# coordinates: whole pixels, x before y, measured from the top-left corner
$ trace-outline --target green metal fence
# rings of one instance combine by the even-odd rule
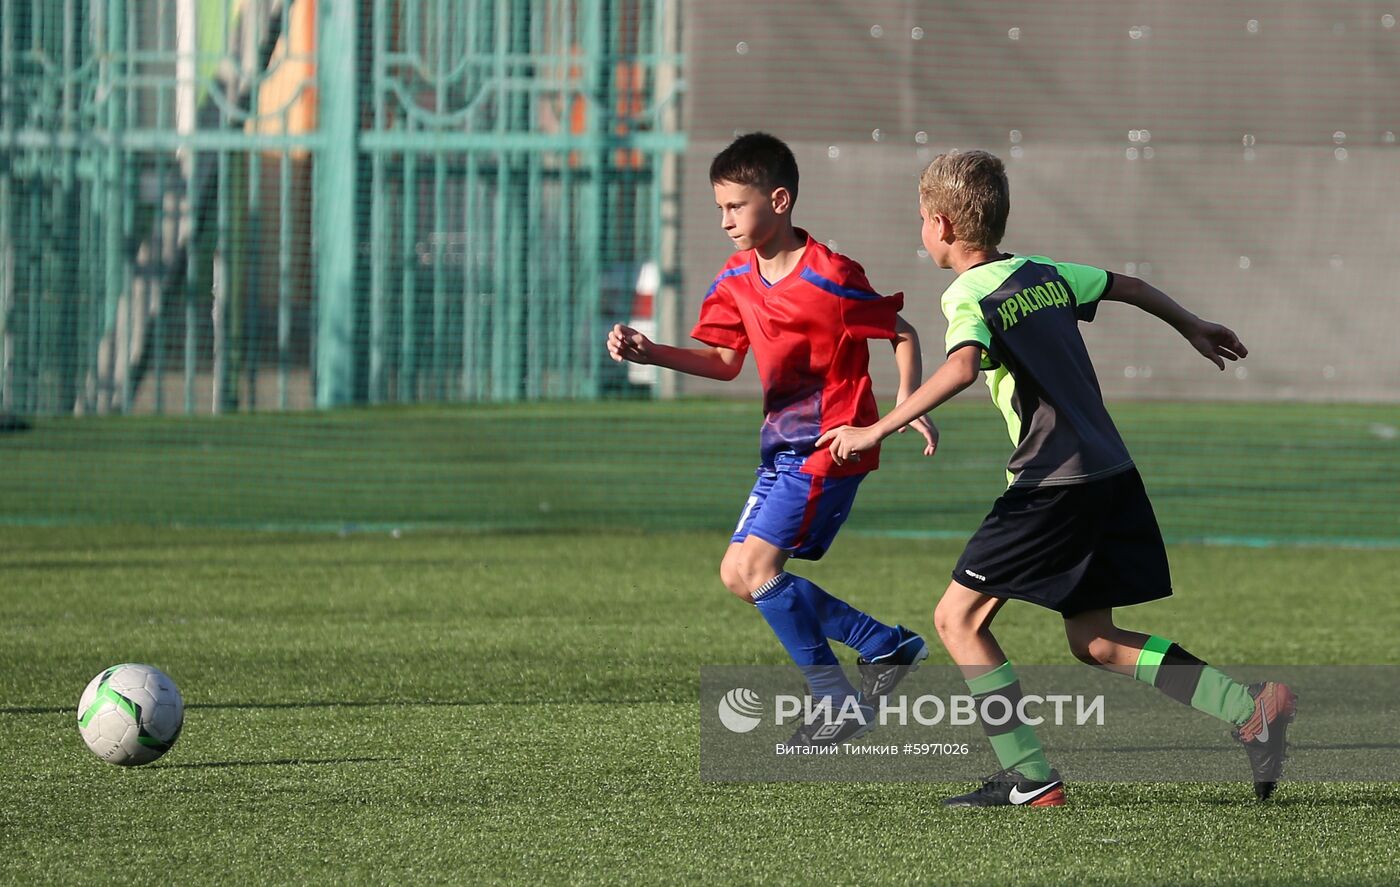
[[[621,0],[0,0],[0,409],[27,414],[286,408],[346,403],[594,397],[627,381],[600,361],[600,328],[625,314],[638,265],[659,261],[665,285],[675,284],[675,188],[679,171],[679,14],[675,2]]]

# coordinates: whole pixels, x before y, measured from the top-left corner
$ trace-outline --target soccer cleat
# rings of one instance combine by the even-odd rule
[[[1049,780],[1041,781],[1030,780],[1015,769],[999,771],[986,778],[981,787],[969,793],[944,799],[943,805],[949,807],[983,807],[1006,806],[1056,807],[1065,805],[1066,799],[1062,781],[1057,771],[1051,771]]]
[[[862,701],[873,703],[890,693],[906,675],[918,669],[919,665],[928,657],[928,646],[920,635],[902,626],[895,626],[900,636],[900,642],[892,652],[873,660],[858,659],[858,668],[861,674],[860,697]]]
[[[1287,685],[1271,681],[1251,684],[1248,688],[1250,694],[1255,700],[1255,709],[1251,718],[1233,732],[1233,736],[1245,747],[1253,774],[1255,794],[1259,801],[1267,800],[1274,791],[1286,760],[1286,732],[1296,713],[1296,696]]]
[[[789,747],[800,746],[822,746],[833,745],[860,737],[874,728],[876,724],[876,714],[874,709],[867,705],[860,705],[860,717],[851,716],[841,717],[838,713],[832,720],[819,715],[801,724],[785,744]]]

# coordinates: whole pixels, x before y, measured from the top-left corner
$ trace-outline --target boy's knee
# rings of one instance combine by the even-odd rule
[[[737,558],[727,555],[721,563],[720,568],[720,577],[722,582],[729,591],[744,601],[752,603],[752,590],[745,580],[742,572],[739,567]]]
[[[765,552],[754,553],[741,547],[737,547],[725,555],[720,571],[722,581],[729,590],[741,599],[752,602],[752,593],[782,571],[782,562],[774,563],[772,558]]]
[[[1093,666],[1106,665],[1114,661],[1117,645],[1113,638],[1105,636],[1114,632],[1113,624],[1092,626],[1079,624],[1072,620],[1067,620],[1065,626],[1067,639],[1071,653],[1080,662]]]
[[[1086,635],[1070,633],[1068,639],[1071,653],[1078,661],[1091,666],[1106,666],[1115,662],[1119,645],[1112,639],[1098,635]]]
[[[941,639],[947,640],[952,637],[957,637],[960,633],[961,620],[941,605],[935,607],[934,620],[934,628]]]
[[[1073,656],[1082,663],[1093,666],[1100,664],[1099,660],[1095,657],[1095,651],[1092,641],[1071,636],[1069,640],[1069,647]]]
[[[941,638],[945,639],[962,637],[979,631],[984,625],[976,610],[972,610],[952,602],[945,596],[936,606],[934,614],[935,629]]]

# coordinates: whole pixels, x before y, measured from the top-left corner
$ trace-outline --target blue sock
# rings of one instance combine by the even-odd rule
[[[768,623],[806,679],[814,697],[832,697],[834,704],[839,705],[845,698],[856,694],[829,645],[819,617],[810,599],[799,591],[798,581],[806,581],[785,573],[781,573],[754,592],[754,602],[759,612]]]
[[[800,576],[791,576],[792,580],[799,594],[809,601],[816,613],[826,637],[840,642],[856,650],[863,659],[872,660],[893,652],[900,642],[900,635],[897,629],[881,622],[828,593],[814,583]]]

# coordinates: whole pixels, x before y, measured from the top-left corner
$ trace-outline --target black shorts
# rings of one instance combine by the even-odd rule
[[[1160,529],[1137,469],[1082,484],[1007,490],[997,501],[966,547],[953,572],[955,582],[990,596],[1028,601],[1069,616],[1088,610],[1126,606],[1166,597],[1171,594],[1170,572]]]

